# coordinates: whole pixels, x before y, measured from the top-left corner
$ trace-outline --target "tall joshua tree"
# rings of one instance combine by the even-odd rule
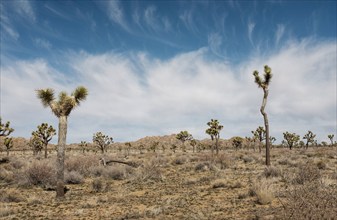
[[[223,128],[223,125],[220,125],[218,120],[211,119],[211,121],[206,124],[210,127],[206,130],[206,133],[211,136],[212,142],[215,138],[215,142],[216,154],[218,154],[219,150],[219,142],[218,144],[220,137],[220,132]],[[212,154],[214,153],[214,149],[212,146]]]
[[[67,119],[73,109],[80,104],[80,102],[85,100],[88,94],[87,88],[81,86],[76,88],[74,92],[70,96],[65,91],[60,92],[58,101],[55,101],[54,90],[49,88],[45,89],[37,90],[37,96],[41,101],[44,107],[50,107],[53,113],[58,117],[59,121],[58,143],[57,152],[57,177],[56,194],[56,198],[64,198],[64,164],[65,152],[67,129]]]
[[[48,123],[43,123],[36,128],[38,128],[37,130],[32,132],[32,136],[34,136],[40,138],[44,146],[45,150],[45,158],[47,158],[47,148],[48,144],[51,140],[54,135],[56,135],[56,130],[50,125],[49,127]]]
[[[258,86],[258,87],[263,89],[264,94],[262,104],[260,110],[261,114],[263,115],[265,127],[266,135],[266,165],[269,166],[270,166],[270,153],[269,128],[269,124],[267,114],[265,111],[265,107],[266,107],[269,90],[269,85],[271,81],[272,76],[271,69],[269,66],[265,65],[264,68],[264,72],[265,72],[264,76],[264,80],[261,79],[259,75],[259,72],[255,70],[253,73],[253,74],[255,78],[255,82]]]

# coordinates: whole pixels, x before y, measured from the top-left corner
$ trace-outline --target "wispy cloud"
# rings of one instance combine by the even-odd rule
[[[220,34],[216,33],[212,33],[208,35],[208,44],[212,52],[216,55],[222,57],[221,52],[222,38]]]
[[[70,16],[67,14],[63,12],[62,12],[49,4],[45,4],[44,7],[48,9],[51,12],[61,18],[66,20],[70,21],[72,20]]]
[[[50,50],[52,47],[51,43],[47,40],[39,38],[35,38],[37,39],[34,39],[34,41],[36,45],[37,46],[44,49]]]
[[[285,30],[285,25],[281,24],[279,24],[278,23],[277,28],[275,35],[275,44],[278,45],[280,41],[284,34]]]
[[[9,37],[10,35],[10,38],[16,40],[18,39],[20,35],[19,34],[13,27],[9,18],[8,18],[6,9],[5,5],[2,4],[4,3],[0,3],[0,24],[2,28]]]
[[[179,17],[183,23],[187,30],[188,30],[194,34],[198,34],[198,32],[199,32],[197,27],[195,23],[194,22],[193,11],[191,10],[185,10],[184,13],[179,16]]]
[[[110,20],[118,25],[126,31],[130,32],[130,29],[125,19],[124,13],[119,1],[115,0],[111,0],[106,2],[107,6],[107,13]]]
[[[35,13],[31,4],[31,1],[25,0],[21,0],[19,1],[13,1],[13,4],[14,2],[16,12],[21,16],[27,18],[35,23],[36,17]]]
[[[248,24],[247,29],[248,27],[248,38],[251,44],[254,45],[253,39],[252,34],[253,36],[253,32],[256,24],[253,22],[249,21]]]

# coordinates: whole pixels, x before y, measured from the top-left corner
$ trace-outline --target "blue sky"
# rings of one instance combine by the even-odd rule
[[[12,135],[27,137],[41,122],[48,122],[57,127],[57,120],[48,109],[43,109],[33,90],[48,87],[54,88],[57,93],[63,90],[70,92],[80,84],[89,88],[89,98],[70,114],[68,137],[69,142],[90,141],[94,132],[101,131],[113,137],[117,141],[130,141],[146,136],[170,134],[188,129],[196,138],[202,139],[207,137],[205,133],[206,123],[212,118],[217,118],[225,126],[221,137],[248,136],[251,131],[264,122],[259,112],[263,92],[254,83],[252,72],[256,69],[262,72],[264,64],[270,65],[274,73],[267,108],[269,114],[272,134],[280,142],[284,131],[296,132],[302,136],[308,129],[318,134],[319,141],[327,140],[327,134],[336,133],[337,114],[336,109],[336,1],[163,1],[13,1],[2,0],[0,4],[1,10],[1,52],[1,104],[0,113],[4,120],[10,120],[16,132]]]

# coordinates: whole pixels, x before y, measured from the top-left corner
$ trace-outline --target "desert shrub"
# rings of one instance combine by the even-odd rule
[[[16,203],[21,202],[26,200],[22,197],[22,196],[20,192],[15,189],[3,189],[1,190],[0,191],[0,202],[11,203]]]
[[[261,205],[263,205],[270,204],[274,199],[274,189],[273,189],[271,184],[268,181],[264,179],[262,179],[262,180],[254,182],[250,188],[248,192],[248,195],[257,197],[256,198],[256,202]]]
[[[24,185],[30,186],[34,185],[35,186],[40,186],[45,187],[47,188],[51,186],[55,186],[56,180],[56,172],[53,165],[50,164],[50,162],[44,160],[42,161],[35,161],[31,164],[27,168],[24,173],[25,174],[26,184]]]
[[[215,181],[212,186],[213,189],[220,188],[225,188],[226,186],[226,184],[222,181],[221,181],[217,180],[219,181]]]
[[[277,168],[279,167],[272,166],[268,166],[264,169],[264,173],[263,173],[266,178],[271,177],[278,177],[282,176],[282,172],[281,169]]]
[[[214,165],[213,167],[212,163],[208,162],[201,162],[203,163],[198,163],[195,167],[195,171],[203,171],[214,170]]]
[[[102,178],[97,178],[93,180],[92,183],[92,190],[95,192],[102,192],[104,189],[104,183]]]
[[[96,166],[98,165],[90,167],[89,167],[87,172],[88,176],[93,177],[98,177],[103,176],[105,171],[105,167],[101,166]]]
[[[186,163],[187,159],[185,156],[180,156],[178,157],[173,160],[173,164],[178,165],[182,165],[182,164]]]
[[[72,171],[68,172],[69,171],[65,172],[64,177],[65,183],[70,184],[80,184],[84,182],[83,176],[78,172],[76,171]]]
[[[0,167],[0,181],[2,181],[9,184],[13,182],[14,180],[14,175],[12,171],[7,171],[9,170]]]
[[[17,211],[15,209],[11,208],[10,208],[7,206],[0,205],[0,218],[3,217],[8,217],[8,216],[16,214]]]
[[[247,156],[243,156],[242,161],[243,159],[244,163],[250,163],[254,161],[255,160],[251,157]]]
[[[17,170],[17,169],[21,169],[22,167],[26,166],[26,162],[24,160],[16,158],[17,157],[13,157],[12,159],[11,157],[10,164],[13,168]]]
[[[284,219],[335,219],[336,215],[337,205],[337,189],[334,187],[326,186],[317,182],[311,182],[306,184],[296,186],[287,191],[285,199],[283,199],[283,210],[277,218]]]
[[[150,181],[156,182],[161,181],[163,180],[163,176],[162,171],[160,168],[160,164],[156,163],[156,161],[155,160],[151,160],[151,161],[147,163],[137,171],[135,178],[135,181],[145,182]]]
[[[105,167],[104,174],[105,177],[115,180],[122,180],[126,178],[126,172],[125,167],[119,166],[113,167],[107,166],[109,167]]]
[[[84,176],[90,176],[91,172],[90,173],[90,168],[98,165],[99,161],[99,160],[97,156],[90,155],[86,156],[79,155],[81,156],[76,156],[68,158],[66,158],[65,163],[65,169],[70,172],[72,171],[76,171],[83,175]]]
[[[225,169],[228,168],[233,165],[233,159],[231,158],[227,155],[223,154],[220,154],[216,156],[214,160],[215,164],[221,169]]]
[[[320,180],[321,178],[321,174],[317,166],[314,165],[310,163],[308,163],[306,164],[300,165],[297,172],[296,172],[293,182],[299,184],[303,184],[312,182],[316,182]]]
[[[327,166],[325,162],[323,161],[318,161],[317,164],[316,163],[318,169],[322,170],[326,169]]]

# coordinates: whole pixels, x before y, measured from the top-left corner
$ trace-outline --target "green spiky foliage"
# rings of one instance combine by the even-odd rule
[[[220,125],[219,121],[216,119],[211,119],[211,121],[206,124],[210,127],[206,129],[206,134],[210,135],[213,142],[213,140],[215,140],[215,144],[216,154],[220,153],[219,152],[219,146],[220,132],[223,128],[223,125]],[[214,147],[212,147],[212,155],[214,152]]]
[[[285,142],[288,146],[290,150],[294,147],[298,145],[299,144],[300,136],[295,133],[284,132],[283,134]]]
[[[316,134],[315,135],[312,131],[308,131],[308,133],[306,133],[303,137],[304,140],[306,140],[304,147],[305,145],[305,149],[308,149],[308,147],[310,143],[313,144],[314,144],[315,140]]]
[[[8,157],[9,155],[9,151],[13,146],[13,141],[12,137],[6,137],[4,140],[4,144],[6,148],[7,154]]]
[[[276,139],[275,137],[271,136],[269,138],[270,144],[272,147],[273,143],[275,143]]]
[[[37,136],[32,135],[32,136],[29,141],[29,143],[28,143],[30,147],[31,147],[33,151],[33,155],[35,156],[42,151],[44,144],[42,140]]]
[[[85,141],[81,141],[79,145],[81,147],[82,151],[83,155],[84,154],[86,149],[88,145],[89,144]]]
[[[185,142],[187,141],[191,141],[193,138],[193,136],[187,131],[182,131],[176,135],[176,139],[180,140],[182,143],[182,149],[185,153],[186,149]]]
[[[259,126],[255,131],[251,131],[252,135],[253,133],[253,138],[258,141],[259,141],[259,146],[258,144],[259,150],[260,153],[262,151],[261,146],[261,145],[264,139],[265,141],[266,137],[266,133],[265,129],[261,126]]]
[[[64,163],[66,142],[67,128],[67,119],[71,112],[75,107],[79,106],[80,102],[85,100],[88,94],[88,92],[86,88],[82,86],[78,86],[75,90],[70,96],[65,91],[60,92],[57,101],[55,98],[54,90],[50,88],[44,89],[36,90],[37,96],[41,101],[44,107],[50,107],[53,113],[58,117],[59,121],[58,139],[57,154],[57,177],[56,196],[59,200],[64,198]]]
[[[259,75],[259,72],[255,70],[253,73],[254,79],[255,77],[255,82],[258,86],[258,87],[263,89],[264,94],[262,104],[260,110],[261,114],[263,115],[265,127],[266,135],[266,165],[269,166],[270,166],[270,149],[269,130],[269,125],[267,113],[266,114],[265,109],[267,102],[267,100],[269,92],[269,85],[271,81],[272,76],[271,69],[269,66],[265,65],[264,68],[264,79],[262,80]]]
[[[86,88],[82,86],[78,86],[75,90],[70,96],[65,92],[63,91],[59,93],[58,101],[55,100],[54,90],[50,88],[45,89],[37,90],[37,95],[38,97],[41,101],[44,107],[50,107],[52,111],[58,118],[62,116],[68,116],[75,107],[80,105],[80,102],[85,100],[88,94],[88,92]]]
[[[2,119],[0,116],[0,136],[3,137],[9,136],[14,130],[13,128],[10,128],[10,122],[8,121],[4,124],[2,123]]]
[[[235,137],[232,139],[232,143],[235,149],[238,150],[240,148],[242,148],[243,143],[244,139],[241,137],[237,137],[239,136]]]
[[[332,147],[333,145],[334,134],[329,134],[328,137],[330,139],[331,145]]]
[[[56,130],[50,125],[49,127],[48,123],[43,123],[37,127],[37,130],[32,132],[32,136],[36,136],[36,137],[40,138],[44,146],[45,150],[45,158],[47,158],[47,148],[48,144],[52,139],[53,136],[56,135]]]
[[[100,151],[101,149],[101,153],[103,154],[108,151],[107,150],[108,146],[113,143],[113,138],[108,136],[109,135],[105,135],[101,132],[98,132],[93,135],[93,142]]]

